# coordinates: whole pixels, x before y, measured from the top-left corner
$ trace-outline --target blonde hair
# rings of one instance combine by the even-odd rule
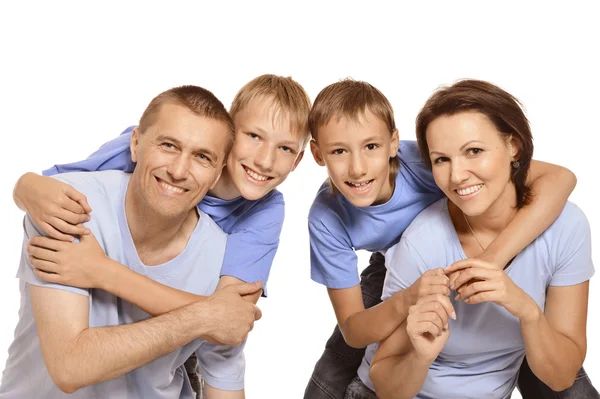
[[[334,116],[338,120],[344,117],[357,122],[359,115],[364,114],[367,109],[385,123],[391,136],[396,130],[393,108],[383,93],[369,83],[348,78],[325,87],[319,94],[315,100],[309,116],[309,127],[314,140],[318,142],[318,129],[328,123]],[[390,171],[389,175],[390,183],[393,186],[400,167],[399,157],[395,156],[390,158]],[[330,191],[336,196],[339,192],[329,178]]]
[[[161,93],[151,100],[139,121],[139,129],[142,134],[155,122],[162,105],[168,103],[180,105],[186,108],[197,115],[211,119],[223,122],[228,126],[228,131],[229,141],[226,150],[225,159],[232,146],[234,137],[234,131],[233,120],[222,103],[216,97],[213,93],[201,87],[190,85],[186,85],[173,88]]]
[[[306,144],[310,136],[308,125],[308,118],[311,107],[311,102],[309,97],[302,86],[290,77],[284,77],[270,74],[266,74],[255,78],[242,87],[235,96],[230,109],[230,114],[233,119],[242,110],[254,99],[258,97],[270,100],[270,106],[273,107],[273,118],[281,117],[285,115],[289,118],[290,130],[296,134],[301,136],[303,140],[302,149]]]

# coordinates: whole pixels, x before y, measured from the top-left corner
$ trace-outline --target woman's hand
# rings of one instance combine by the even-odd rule
[[[438,268],[433,270],[430,270],[424,273],[407,289],[410,295],[411,304],[415,304],[419,299],[428,295],[433,295],[438,294],[448,296],[450,295],[449,280],[443,268]]]
[[[463,300],[469,304],[474,304],[486,302],[493,302],[503,307],[514,316],[522,320],[527,320],[528,318],[535,317],[538,306],[533,299],[518,286],[513,281],[503,270],[499,270],[496,266],[488,262],[478,259],[472,259],[468,262],[455,263],[446,269],[446,273],[450,274],[460,270],[461,272],[454,282],[455,289],[458,293],[454,300]]]
[[[409,337],[417,355],[422,359],[430,363],[436,359],[446,343],[450,335],[448,320],[448,315],[455,312],[448,297],[441,295],[429,295],[423,297],[414,305],[410,307],[407,322],[407,333]]]
[[[93,234],[81,236],[80,243],[69,243],[51,238],[38,236],[31,238],[27,250],[30,255],[30,262],[36,268],[34,272],[39,278],[48,282],[84,288],[103,288],[103,281],[109,280],[108,271],[103,265],[109,260]]]
[[[40,176],[33,173],[27,173],[21,177],[15,186],[14,191],[15,200],[21,202],[26,211],[31,217],[36,226],[51,237],[63,241],[73,242],[75,235],[80,236],[89,234],[89,230],[82,223],[89,221],[91,209],[85,196],[69,185],[53,178],[44,176]]]

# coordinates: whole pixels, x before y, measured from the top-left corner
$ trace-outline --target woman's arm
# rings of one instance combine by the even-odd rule
[[[577,182],[576,176],[569,170],[563,167],[539,161],[532,161],[529,172],[527,183],[531,186],[533,199],[531,203],[521,208],[516,214],[514,218],[478,258],[488,261],[502,268],[512,259],[548,228],[560,215],[567,201]]]
[[[558,287],[550,286],[547,291],[545,313],[536,305],[531,307],[530,316],[521,320],[521,330],[524,340],[527,360],[531,369],[536,376],[555,391],[561,391],[570,387],[574,382],[577,373],[582,366],[586,353],[586,327],[589,281],[572,286]]]

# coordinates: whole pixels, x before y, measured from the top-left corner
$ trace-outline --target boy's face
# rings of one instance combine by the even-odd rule
[[[238,112],[234,119],[235,131],[235,140],[227,161],[227,169],[232,181],[243,197],[249,200],[256,200],[262,197],[279,185],[286,179],[289,173],[295,169],[303,156],[303,146],[304,138],[302,134],[290,130],[289,117],[276,112],[270,103],[270,99],[260,97],[252,100],[245,108]]]
[[[328,173],[333,183],[345,198],[358,207],[363,207],[380,204],[389,200],[394,192],[389,178],[390,168],[389,158],[397,155],[398,143],[398,135],[396,130],[392,135],[383,121],[367,109],[364,114],[359,115],[358,120],[352,120],[346,117],[334,117],[325,125],[320,127],[318,133],[318,143],[311,140],[311,150],[316,161],[319,165],[327,167]]]

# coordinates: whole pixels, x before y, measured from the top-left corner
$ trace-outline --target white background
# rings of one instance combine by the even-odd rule
[[[19,295],[15,274],[20,255],[22,213],[12,204],[11,189],[22,172],[42,170],[57,163],[79,160],[135,122],[152,97],[171,86],[193,83],[210,89],[228,106],[239,87],[261,73],[289,74],[303,85],[312,99],[326,85],[345,77],[369,81],[385,93],[395,108],[401,139],[414,138],[414,119],[421,105],[438,85],[466,77],[491,80],[523,101],[533,128],[536,158],[566,166],[576,173],[580,182],[570,198],[584,210],[592,226],[594,251],[599,249],[600,216],[593,193],[598,182],[596,141],[599,131],[597,121],[600,65],[597,59],[600,34],[597,16],[586,3],[571,2],[567,8],[499,2],[432,3],[409,6],[373,1],[364,3],[260,2],[213,4],[170,2],[169,7],[127,2],[68,2],[2,2],[0,9],[0,127],[3,140],[0,168],[7,179],[0,187],[0,210],[3,223],[0,274],[0,371],[3,367],[18,317]],[[287,202],[285,223],[269,283],[270,297],[259,302],[265,316],[256,326],[247,345],[247,397],[252,398],[300,398],[313,367],[335,323],[325,288],[310,280],[306,219],[311,200],[326,175],[308,153],[299,167],[281,187]],[[592,379],[600,385],[599,297],[597,277],[592,280],[588,324],[588,353],[585,365]],[[360,254],[360,268],[366,265],[368,254]]]

